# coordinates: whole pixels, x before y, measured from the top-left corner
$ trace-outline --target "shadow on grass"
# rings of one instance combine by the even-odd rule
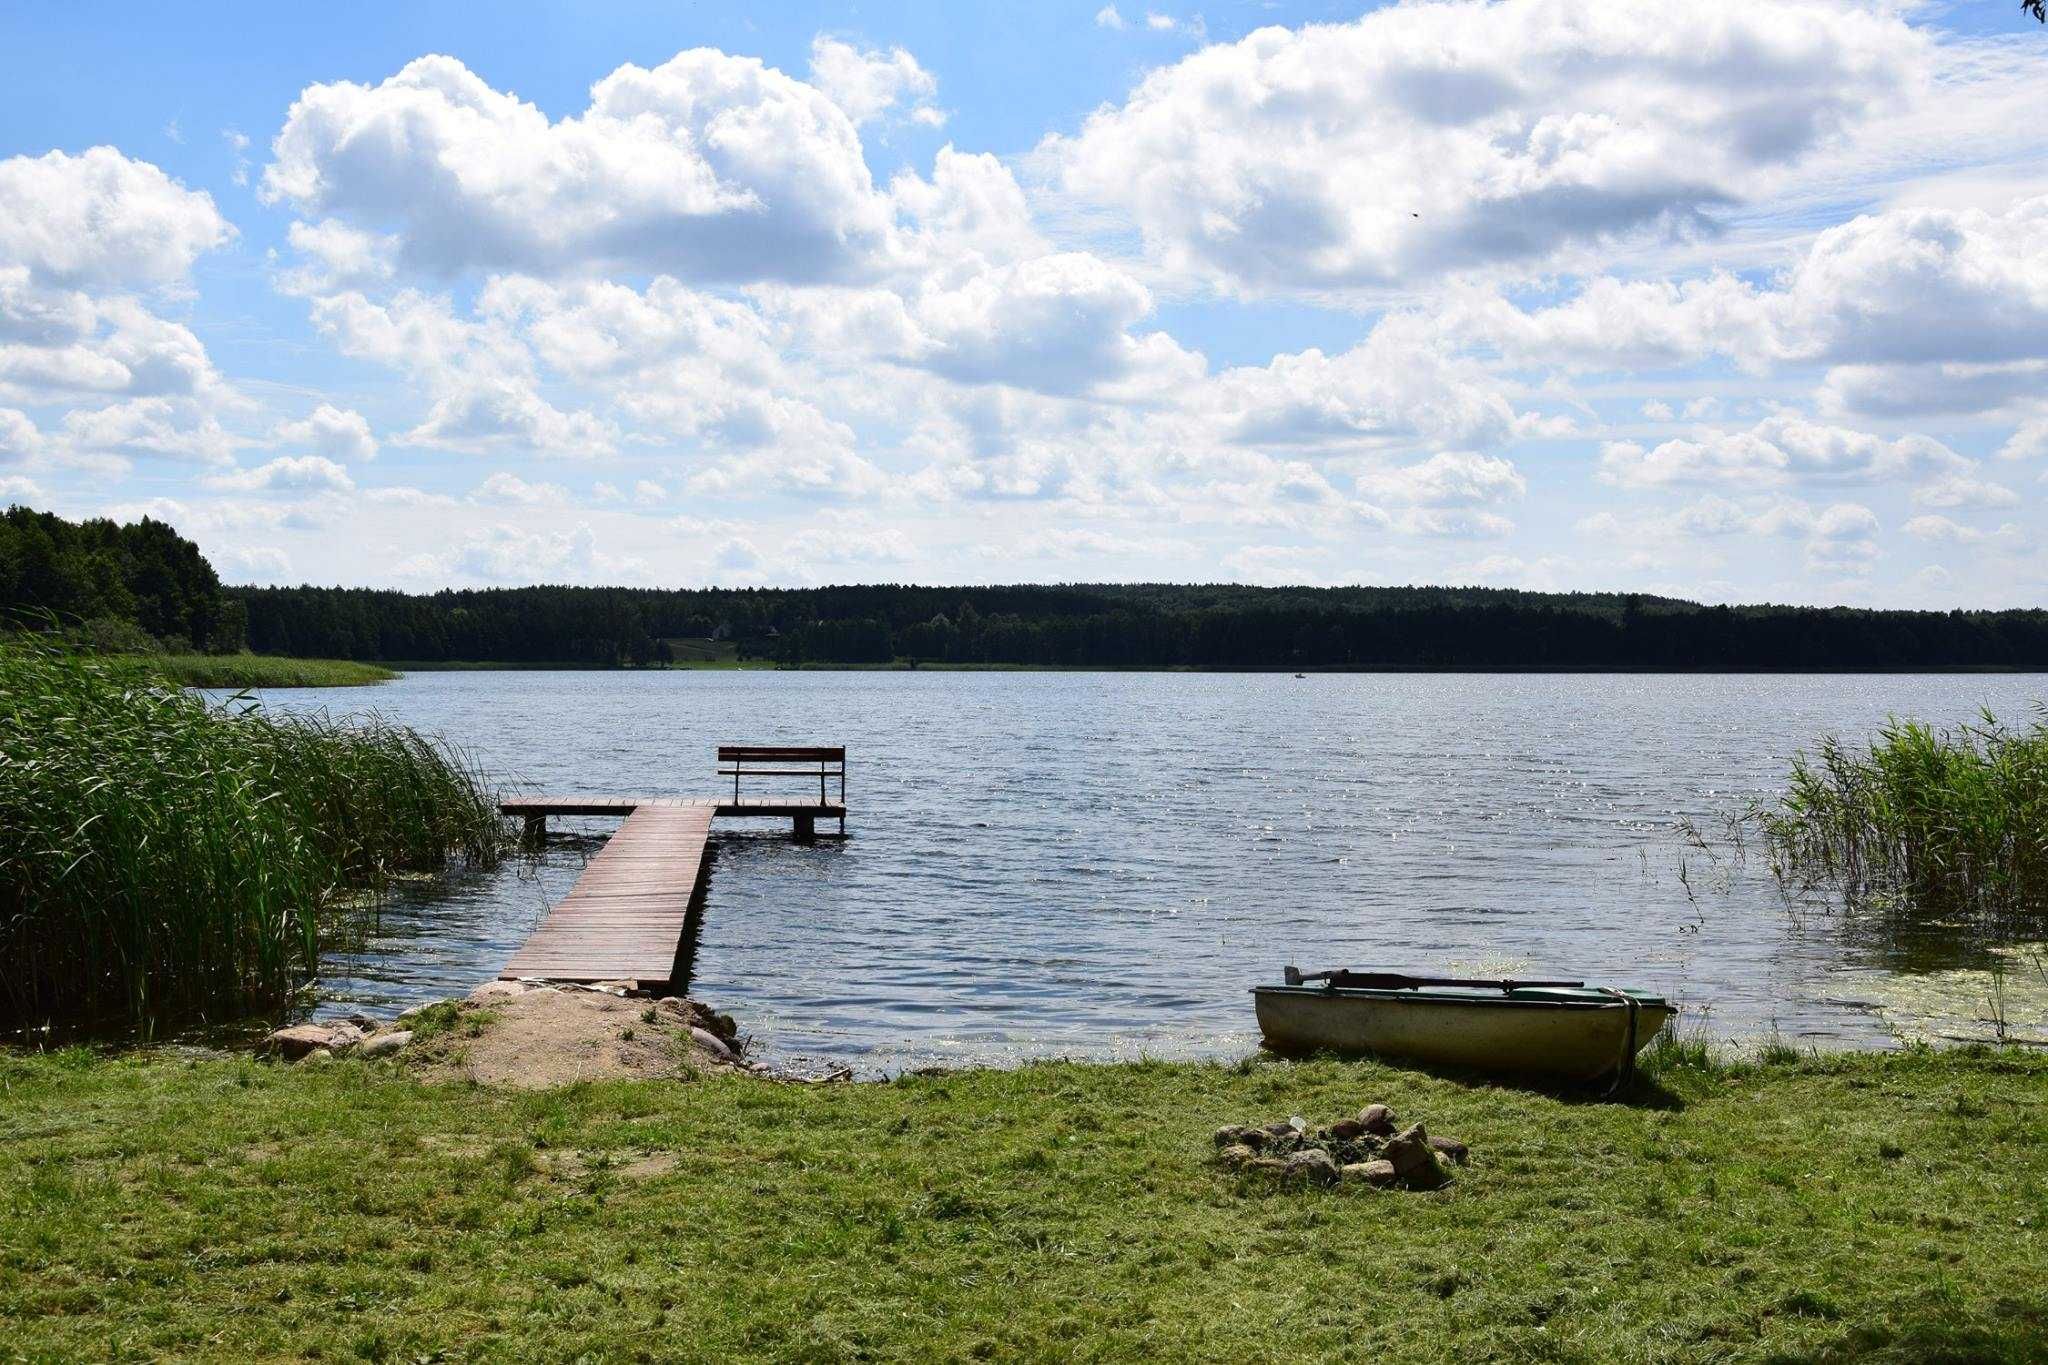
[[[1494,1072],[1479,1069],[1436,1064],[1407,1057],[1389,1057],[1367,1052],[1285,1052],[1266,1047],[1253,1056],[1282,1063],[1318,1060],[1371,1062],[1471,1088],[1504,1089],[1549,1098],[1568,1105],[1610,1104],[1643,1109],[1681,1111],[1688,1106],[1685,1098],[1665,1084],[1663,1078],[1669,1071],[1684,1067],[1711,1072],[1720,1066],[1703,1045],[1672,1042],[1661,1037],[1646,1048],[1631,1077],[1617,1088],[1613,1072],[1588,1082],[1576,1083],[1530,1074]]]
[[[1969,1365],[1984,1362],[2039,1360],[2044,1333],[2048,1333],[2048,1318],[2022,1304],[2000,1304],[2001,1312],[1987,1323],[1921,1313],[1899,1323],[1878,1323],[1853,1326],[1841,1341],[1813,1357],[1822,1362],[1883,1361]]]

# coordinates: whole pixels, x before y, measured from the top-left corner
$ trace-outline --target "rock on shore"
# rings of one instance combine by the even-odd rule
[[[267,1036],[257,1047],[258,1054],[278,1056],[286,1060],[302,1060],[323,1049],[332,1056],[348,1051],[362,1042],[366,1035],[361,1027],[349,1020],[323,1023],[307,1023],[279,1029]]]
[[[1421,1122],[1399,1130],[1393,1110],[1383,1103],[1365,1105],[1357,1115],[1311,1131],[1300,1117],[1259,1126],[1239,1124],[1225,1125],[1214,1133],[1218,1164],[1230,1170],[1267,1172],[1295,1184],[1357,1183],[1377,1187],[1399,1186],[1418,1190],[1435,1189],[1451,1181],[1446,1162],[1462,1165],[1470,1158],[1467,1146],[1455,1139],[1430,1136]]]

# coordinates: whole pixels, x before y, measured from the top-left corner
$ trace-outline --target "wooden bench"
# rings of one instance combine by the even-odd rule
[[[717,749],[718,777],[733,779],[731,807],[745,807],[741,785],[744,778],[816,780],[819,788],[815,811],[791,811],[798,839],[815,837],[815,816],[821,814],[838,819],[840,835],[845,834],[846,778],[845,748],[837,746],[769,746],[723,745]],[[836,782],[836,800],[832,800],[828,784]],[[779,808],[784,802],[772,803]]]

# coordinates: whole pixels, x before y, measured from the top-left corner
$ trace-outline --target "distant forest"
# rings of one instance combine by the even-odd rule
[[[786,589],[659,590],[546,586],[411,594],[375,589],[224,587],[197,547],[160,521],[75,523],[17,506],[0,515],[0,612],[32,626],[52,621],[104,648],[232,650],[377,662],[473,662],[645,666],[670,662],[676,641],[728,640],[741,658],[795,665],[910,663],[1139,668],[1572,668],[1721,669],[2048,668],[2048,611],[1916,612],[1701,604],[1654,596],[1431,587],[1266,588],[1237,585],[1088,584],[950,588],[889,585]]]
[[[197,548],[166,523],[147,518],[125,525],[102,519],[74,522],[16,505],[0,514],[0,612],[10,622],[36,627],[50,622],[81,634],[106,649],[232,652],[244,646],[243,607],[224,592],[214,569]]]
[[[423,596],[364,589],[272,588],[230,590],[246,609],[249,640],[258,651],[382,661],[487,661],[624,665],[666,662],[672,639],[728,638],[741,656],[789,665],[918,663],[1139,668],[1555,668],[1748,669],[2048,668],[2048,612],[1922,612],[1701,605],[1667,598],[1618,594],[1550,594],[1485,588],[1264,588],[1235,585],[1076,585],[945,588],[888,585],[790,589],[655,590],[559,587],[445,591]]]

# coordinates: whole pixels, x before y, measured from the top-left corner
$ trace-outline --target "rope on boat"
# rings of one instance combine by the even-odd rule
[[[1627,1022],[1623,1052],[1615,1070],[1615,1078],[1603,1097],[1611,1097],[1620,1093],[1632,1083],[1635,1073],[1640,1003],[1631,995],[1612,987],[1597,987],[1600,992],[1621,1002],[1627,1009]]]

